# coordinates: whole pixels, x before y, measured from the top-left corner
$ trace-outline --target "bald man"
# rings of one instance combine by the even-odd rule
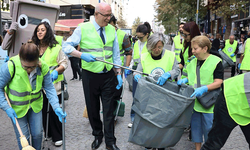
[[[229,58],[231,58],[235,64],[236,66],[236,56],[238,52],[238,43],[235,39],[234,35],[230,35],[228,40],[225,41],[225,47],[223,48],[223,52],[227,54]],[[232,66],[231,69],[231,76],[232,78],[235,74],[235,66]]]
[[[92,149],[98,149],[102,142],[103,136],[105,136],[106,149],[111,150],[120,150],[116,145],[116,139],[114,135],[114,117],[113,113],[115,110],[113,103],[113,96],[117,89],[118,91],[122,85],[121,68],[98,61],[96,61],[96,58],[110,62],[121,66],[120,54],[116,31],[112,25],[108,24],[112,14],[111,8],[109,4],[105,3],[100,3],[96,5],[94,16],[96,18],[89,22],[79,24],[79,25],[74,32],[67,40],[63,45],[62,48],[65,53],[82,59],[82,80],[84,92],[85,100],[88,112],[89,121],[92,128],[92,134],[95,138],[91,146]],[[103,127],[102,122],[100,119],[100,100],[101,98],[102,105],[104,125],[104,134],[102,127]],[[78,45],[80,43],[81,52],[77,51],[74,47]],[[119,85],[115,85],[115,76],[117,79]]]

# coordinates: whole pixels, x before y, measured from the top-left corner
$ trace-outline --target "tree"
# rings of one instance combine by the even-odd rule
[[[126,28],[127,26],[127,24],[123,17],[122,13],[120,13],[119,16],[119,21],[118,19],[117,23],[120,29],[121,28]]]
[[[132,26],[132,35],[135,36],[136,34],[136,30],[137,28],[141,23],[140,17],[139,17],[135,18],[135,19]]]
[[[195,16],[197,8],[197,2],[194,0],[156,0],[155,9],[157,13],[157,15],[156,17],[159,23],[161,21],[163,26],[165,27],[167,33],[174,32],[178,29],[178,25],[180,24],[181,20],[186,21],[195,20]],[[206,8],[202,7],[204,0],[200,0],[199,14],[199,18],[203,18],[204,17],[206,12]]]
[[[225,39],[228,39],[230,35],[232,20],[231,16],[237,14],[239,14],[242,10],[242,12],[246,12],[246,8],[245,10],[246,4],[250,1],[246,0],[237,0],[237,2],[234,0],[218,0],[214,2],[212,2],[209,6],[209,7],[212,11],[212,13],[217,14],[215,15],[220,16],[224,18],[226,22],[226,26]]]

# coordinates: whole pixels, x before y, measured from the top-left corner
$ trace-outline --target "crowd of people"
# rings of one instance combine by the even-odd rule
[[[62,121],[67,115],[60,106],[62,100],[61,85],[65,77],[63,73],[68,66],[68,57],[71,64],[73,76],[72,80],[82,80],[85,101],[94,139],[91,145],[91,149],[99,149],[104,137],[107,150],[119,150],[116,142],[114,112],[117,106],[116,100],[122,95],[123,73],[126,77],[132,74],[133,78],[132,98],[134,98],[137,85],[145,74],[152,74],[156,67],[163,72],[157,80],[157,85],[162,86],[169,80],[180,86],[186,83],[195,90],[190,96],[195,98],[190,125],[190,134],[189,138],[195,145],[196,150],[208,150],[221,149],[225,143],[233,128],[239,124],[250,147],[250,114],[249,85],[250,67],[249,62],[250,54],[249,50],[250,40],[242,37],[238,43],[233,35],[229,35],[228,40],[223,40],[220,34],[216,34],[216,39],[207,35],[201,35],[198,25],[193,21],[179,24],[179,33],[173,39],[172,49],[165,49],[166,43],[165,35],[161,33],[153,33],[149,22],[144,22],[137,27],[135,37],[131,37],[117,27],[117,20],[112,13],[111,6],[103,2],[95,6],[94,20],[82,23],[72,32],[66,41],[59,36],[55,36],[49,23],[42,22],[36,26],[30,41],[17,48],[19,55],[13,56],[3,64],[0,70],[0,108],[4,110],[11,119],[17,138],[19,149],[22,149],[19,132],[16,126],[16,120],[21,126],[21,130],[35,149],[40,150],[43,136],[50,137],[56,146],[62,146]],[[235,63],[231,70],[231,78],[224,80],[224,68],[219,50],[223,52]],[[211,93],[217,89],[221,89],[217,100],[207,108],[199,100],[202,96]],[[3,40],[2,49],[8,50],[18,26],[13,23],[13,27],[6,33],[8,37]],[[131,121],[127,126],[132,129],[135,118],[135,112],[132,108],[130,114]],[[235,66],[245,73],[235,77]],[[241,54],[238,66],[236,62],[236,54]],[[153,149],[164,150],[166,147],[153,147]],[[102,105],[103,121],[100,116],[100,109]],[[11,106],[6,102],[9,98]],[[152,149],[152,147],[145,147],[145,149]],[[130,71],[132,69],[137,70],[137,72]]]

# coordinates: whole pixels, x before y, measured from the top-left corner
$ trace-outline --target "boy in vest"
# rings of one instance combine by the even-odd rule
[[[182,61],[181,60],[180,57],[180,53],[183,47],[184,39],[181,35],[183,31],[184,22],[183,24],[182,22],[179,26],[179,33],[178,35],[174,37],[173,41],[173,45],[172,46],[171,51],[175,52],[175,55],[178,62]]]
[[[236,56],[238,52],[238,43],[235,39],[234,35],[230,35],[229,40],[228,38],[225,42],[225,47],[223,48],[223,52],[227,54],[229,58],[231,58],[236,65]],[[235,66],[232,66],[231,69],[231,76],[232,78],[235,74]]]
[[[213,126],[211,130],[208,135],[208,139],[200,150],[220,150],[226,142],[232,130],[238,125],[239,125],[249,145],[250,150],[250,99],[249,95],[250,83],[250,73],[245,73],[223,81],[222,90],[220,94],[217,99],[214,109],[214,115]]]

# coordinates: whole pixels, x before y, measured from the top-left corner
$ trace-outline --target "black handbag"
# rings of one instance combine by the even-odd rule
[[[214,105],[218,97],[220,92],[220,88],[217,88],[217,89],[204,93],[202,96],[198,97],[196,97],[197,99],[203,107],[207,109]],[[196,72],[197,78],[197,87],[201,87],[200,80],[200,66],[198,62],[197,64]]]

